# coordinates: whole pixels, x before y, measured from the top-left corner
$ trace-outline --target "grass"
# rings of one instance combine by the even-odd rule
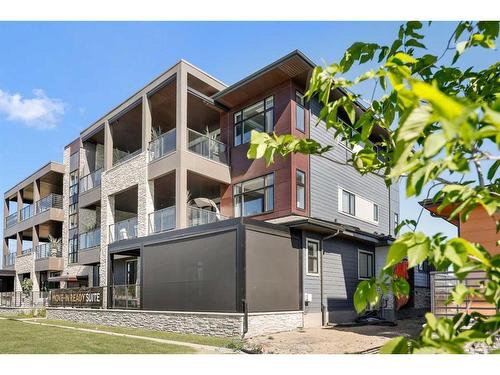
[[[218,347],[233,348],[238,347],[238,344],[243,340],[232,338],[215,337],[190,334],[186,334],[149,330],[145,329],[122,327],[115,327],[100,325],[73,322],[61,320],[35,319],[35,321],[43,323],[61,325],[81,328],[98,329],[103,331],[127,334],[164,339],[198,344]]]
[[[197,351],[189,347],[152,342],[144,340],[86,332],[76,331],[60,328],[29,324],[9,319],[0,320],[0,341],[0,353],[5,354],[182,354],[193,353]]]

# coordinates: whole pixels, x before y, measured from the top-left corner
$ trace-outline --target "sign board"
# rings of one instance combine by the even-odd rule
[[[93,308],[99,308],[103,306],[103,287],[93,287],[91,288],[82,288],[60,289],[54,289],[50,291],[49,306],[56,307],[70,307]]]

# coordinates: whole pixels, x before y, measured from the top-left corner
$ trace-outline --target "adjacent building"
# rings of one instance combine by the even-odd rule
[[[361,176],[348,163],[352,150],[317,123],[320,107],[316,101],[305,102],[304,95],[314,64],[299,51],[294,51],[229,87],[183,59],[87,128],[64,149],[63,164],[50,162],[4,194],[3,275],[12,275],[14,290],[20,290],[23,278],[31,278],[34,290],[105,285],[105,308],[182,311],[221,311],[238,313],[294,311],[303,314],[305,325],[353,320],[353,293],[360,280],[371,278],[382,266],[399,218],[399,194],[397,184],[387,188],[381,175],[375,173]],[[251,130],[291,134],[336,146],[323,156],[292,155],[266,167],[264,160],[248,160],[246,156]],[[382,307],[387,315],[394,316],[393,296],[386,296]],[[361,114],[364,108],[359,104],[356,113]]]

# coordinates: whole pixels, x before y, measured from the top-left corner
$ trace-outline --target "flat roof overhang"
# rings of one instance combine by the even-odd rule
[[[231,108],[249,100],[259,94],[290,79],[295,79],[300,81],[307,85],[310,74],[315,64],[301,52],[296,50],[232,85],[213,95],[213,99],[225,106]]]
[[[285,220],[277,222],[281,225],[286,226],[292,229],[296,229],[318,233],[326,237],[329,236],[338,236],[342,238],[354,239],[365,242],[374,244],[380,246],[391,244],[393,240],[392,236],[378,235],[363,231],[356,227],[336,223],[325,220],[307,217],[297,216],[292,216]]]
[[[454,208],[454,207],[450,205],[444,208],[438,212],[438,208],[442,201],[434,202],[433,203],[432,199],[426,199],[419,202],[420,205],[425,209],[430,212],[431,216],[441,218],[454,225],[457,226],[459,225],[459,219],[457,218],[450,220],[449,217]]]
[[[40,179],[44,181],[50,182],[58,178],[56,174],[64,175],[65,169],[64,165],[58,162],[50,161],[26,178],[4,193],[4,197],[5,199],[9,198],[15,201],[17,198],[16,194],[18,190],[25,188],[32,184],[35,180]]]
[[[14,270],[10,270],[0,269],[0,277],[14,277],[16,275],[16,271]]]

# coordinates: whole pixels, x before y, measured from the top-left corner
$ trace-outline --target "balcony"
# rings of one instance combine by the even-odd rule
[[[102,168],[99,169],[81,178],[79,184],[79,190],[80,194],[92,189],[101,185],[101,180]]]
[[[40,244],[35,247],[35,272],[48,271],[62,271],[63,269],[62,247],[60,242],[58,243],[46,243]]]
[[[17,253],[13,252],[6,255],[4,255],[3,263],[3,267],[11,267],[15,265],[16,254]]]
[[[51,194],[35,202],[35,215],[36,215],[49,210],[49,209],[54,208],[62,209],[62,196],[58,194]]]
[[[21,256],[24,256],[32,254],[32,248],[27,248],[29,249],[22,249],[21,254]]]
[[[125,220],[117,222],[114,224],[110,225],[109,229],[109,233],[110,237],[109,244],[117,241],[124,240],[137,237],[137,225],[138,227],[137,217],[132,217],[132,218]]]
[[[35,215],[34,204],[31,204],[21,209],[20,214],[20,220],[21,222],[26,220],[30,218]]]
[[[171,206],[154,212],[149,215],[149,233],[151,234],[158,233],[170,230],[175,229],[176,225],[176,213],[175,206]]]
[[[100,228],[94,230],[80,234],[79,241],[79,250],[84,250],[100,246],[101,238],[101,232]]]
[[[188,150],[199,155],[203,157],[223,164],[228,165],[228,157],[227,148],[225,144],[207,135],[205,135],[191,129],[188,129]]]
[[[175,128],[164,133],[157,138],[151,141],[149,145],[149,151],[150,161],[153,161],[162,157],[176,150],[176,130]]]
[[[60,242],[58,245],[53,245],[49,243],[42,243],[44,244],[40,244],[35,247],[35,259],[38,260],[45,259],[51,257],[61,257],[62,255],[62,250]]]
[[[207,224],[216,222],[228,219],[229,218],[216,212],[203,209],[197,207],[189,206],[188,209],[188,225],[189,227]]]
[[[17,212],[14,213],[10,215],[5,218],[5,228],[9,228],[16,224],[17,222]]]

